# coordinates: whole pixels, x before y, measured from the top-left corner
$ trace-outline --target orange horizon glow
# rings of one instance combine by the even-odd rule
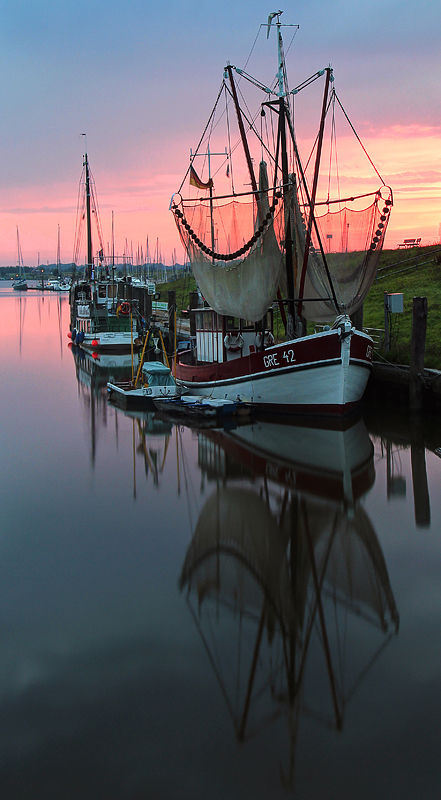
[[[392,127],[378,134],[364,137],[363,142],[385,183],[393,189],[394,205],[384,247],[394,249],[406,237],[421,237],[423,245],[440,242],[441,204],[441,133],[439,129],[412,125]],[[111,218],[114,211],[115,241],[115,254],[122,256],[124,252],[133,250],[134,258],[142,246],[145,261],[147,236],[152,260],[158,243],[166,265],[172,264],[175,250],[178,263],[182,263],[185,256],[169,207],[172,194],[179,186],[187,164],[177,164],[171,158],[167,172],[139,174],[124,181],[111,172],[95,177],[105,250],[111,247]],[[21,249],[25,266],[36,267],[39,255],[41,265],[56,263],[58,224],[61,232],[61,263],[71,263],[73,256],[78,185],[61,184],[10,189],[0,192],[0,266],[13,266],[17,264],[16,225],[19,227]],[[359,149],[344,142],[345,155],[339,162],[341,190],[352,195],[378,188],[379,180],[369,163]],[[99,250],[96,235],[93,249]]]

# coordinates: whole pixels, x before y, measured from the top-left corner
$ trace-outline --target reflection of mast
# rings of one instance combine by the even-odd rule
[[[140,443],[137,450],[143,455],[146,475],[150,472],[153,478],[153,482],[155,486],[159,486],[159,478],[164,469],[172,429],[172,425],[158,421],[155,426],[154,412],[149,415],[137,415],[137,423],[139,439]],[[165,435],[165,443],[163,447],[163,452],[161,458],[158,450],[147,446],[147,438],[153,434]]]
[[[60,350],[61,358],[63,358],[62,333],[62,298],[60,295],[57,299],[58,321],[59,330],[60,344]]]
[[[181,572],[180,586],[187,591],[188,601],[230,711],[238,740],[249,738],[257,728],[286,713],[290,731],[290,765],[288,783],[293,782],[295,743],[300,712],[342,728],[345,705],[398,626],[399,620],[381,547],[367,515],[357,501],[360,496],[357,486],[364,485],[360,471],[372,468],[372,449],[369,464],[364,457],[369,441],[365,429],[330,433],[329,442],[337,452],[338,439],[352,460],[351,503],[344,503],[337,491],[335,500],[328,497],[327,485],[320,495],[321,480],[326,470],[326,454],[313,466],[310,459],[317,430],[309,434],[289,426],[279,426],[288,451],[290,438],[305,442],[304,455],[309,464],[292,463],[290,471],[285,459],[273,452],[263,467],[263,448],[253,462],[248,441],[239,448],[238,437],[253,439],[253,452],[257,454],[258,442],[246,428],[235,433],[234,486],[228,485],[228,451],[232,436],[208,432],[200,436],[200,462],[204,463],[204,440],[208,440],[211,448],[211,475],[214,480],[216,463],[225,484],[210,496],[203,507]],[[367,666],[360,662],[363,648],[355,647],[349,664],[342,658],[340,630],[345,630],[345,650],[350,651],[348,614],[358,627],[368,623],[381,640]],[[226,652],[224,661],[213,637],[225,614],[238,622],[240,634],[237,671],[228,673],[232,653]],[[324,675],[331,700],[331,712],[316,707]],[[324,661],[321,675],[314,668],[313,691],[309,692],[307,663]],[[307,486],[305,474],[315,475],[312,492],[295,484]],[[263,442],[269,440],[265,424],[256,427]],[[347,491],[348,481],[342,470],[339,478],[343,491]],[[240,473],[237,465],[239,458],[246,468]],[[354,673],[347,683],[346,670]],[[359,459],[354,452],[354,446],[359,446]],[[220,451],[214,454],[213,439]],[[210,609],[215,608],[214,620]]]
[[[26,298],[23,299],[20,295],[19,300],[19,353],[21,358],[22,350],[22,342],[24,326],[25,315],[26,307]]]

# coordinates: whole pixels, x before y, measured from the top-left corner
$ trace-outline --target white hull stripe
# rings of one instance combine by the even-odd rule
[[[245,375],[239,375],[235,377],[227,379],[216,379],[209,381],[194,381],[176,378],[177,383],[190,387],[192,386],[202,388],[214,386],[218,387],[227,386],[278,376],[288,373],[299,372],[314,369],[320,369],[343,364],[341,359],[332,359],[319,362],[311,362],[306,364],[296,365]],[[371,366],[364,361],[358,362],[357,360],[357,365],[365,366],[368,370]]]

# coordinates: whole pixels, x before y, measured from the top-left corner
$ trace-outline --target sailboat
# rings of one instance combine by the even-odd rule
[[[329,127],[335,133],[334,114],[343,108],[334,88],[333,68],[322,69],[291,90],[288,83],[279,11],[270,15],[266,26],[268,39],[276,31],[278,66],[275,82],[268,86],[238,67],[227,64],[218,96],[197,149],[191,152],[190,164],[170,207],[205,305],[195,312],[197,355],[192,364],[176,363],[176,380],[196,394],[255,403],[259,408],[276,411],[343,415],[360,402],[372,367],[373,341],[353,324],[352,316],[360,309],[374,279],[393,203],[391,190],[379,176],[380,188],[371,191],[367,188],[354,197],[345,196],[336,180],[335,197],[321,168],[326,150],[324,135]],[[302,159],[294,126],[293,108],[297,95],[323,79],[324,87],[317,135],[308,160]],[[244,83],[258,98],[254,115],[248,99],[241,104]],[[274,320],[278,312],[284,327],[283,341],[275,342]],[[227,148],[220,145],[220,121],[225,120]],[[306,321],[315,323],[314,332],[306,334]],[[236,190],[239,180],[251,187],[245,191]],[[336,143],[332,140],[329,152],[333,157]],[[237,132],[237,143],[233,139],[233,123]],[[213,170],[215,156],[221,165]],[[258,177],[253,166],[260,161]],[[188,192],[183,188],[189,178]]]
[[[27,282],[26,280],[22,254],[21,249],[19,237],[19,230],[17,225],[17,241],[18,263],[18,270],[19,274],[18,279],[13,282],[12,286],[14,290],[21,291],[26,291],[28,288]]]
[[[95,352],[130,352],[140,347],[142,341],[139,337],[141,322],[137,300],[120,298],[113,264],[109,265],[104,254],[104,245],[94,184],[87,153],[84,154],[83,171],[80,181],[80,199],[78,204],[74,256],[74,263],[78,263],[83,231],[82,221],[86,219],[87,253],[87,260],[84,279],[79,281],[72,286],[70,292],[71,320],[69,335],[73,343]],[[96,257],[93,256],[92,235],[92,217],[95,218],[100,248]]]

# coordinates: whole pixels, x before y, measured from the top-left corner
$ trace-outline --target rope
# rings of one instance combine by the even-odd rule
[[[346,119],[364,152],[375,172],[382,182],[383,185],[386,185],[384,180],[378,171],[375,165],[367,152],[367,151],[350,120],[339,99],[334,90],[335,99],[336,99]]]

